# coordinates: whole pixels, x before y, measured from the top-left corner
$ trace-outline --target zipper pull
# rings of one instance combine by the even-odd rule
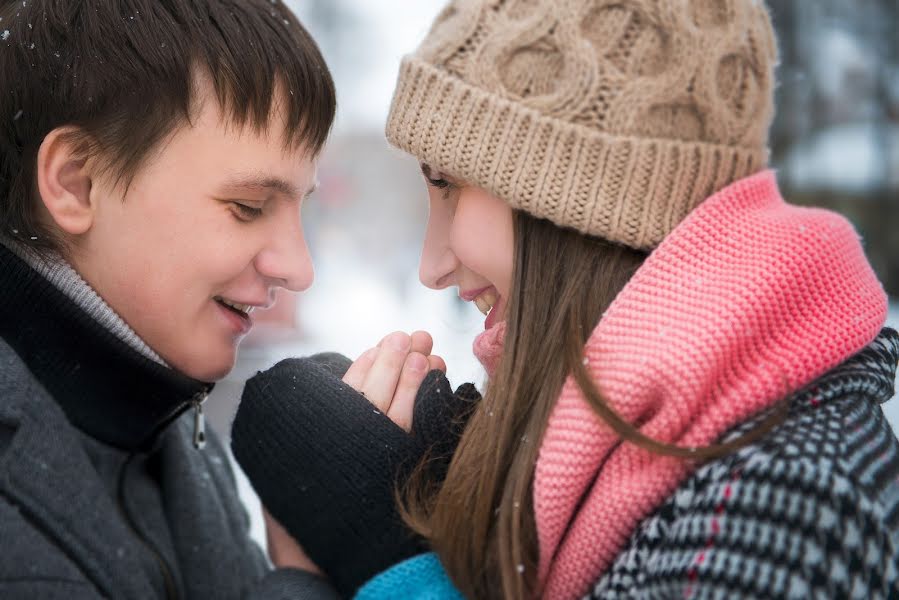
[[[208,392],[200,392],[192,401],[194,408],[194,426],[193,441],[194,447],[198,450],[202,450],[206,444],[205,421],[202,406],[208,396]]]

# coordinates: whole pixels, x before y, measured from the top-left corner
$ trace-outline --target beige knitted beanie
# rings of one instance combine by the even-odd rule
[[[732,182],[764,168],[768,160],[767,134],[773,115],[773,73],[777,58],[776,41],[762,0],[454,0],[441,12],[421,47],[403,61],[386,130],[389,141],[439,171],[484,188],[518,208],[562,226],[645,250],[655,246],[701,201]]]

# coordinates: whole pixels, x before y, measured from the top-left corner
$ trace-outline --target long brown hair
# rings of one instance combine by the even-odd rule
[[[468,598],[529,598],[538,594],[536,572],[539,552],[532,496],[534,471],[542,435],[566,377],[572,374],[592,408],[624,439],[656,453],[698,459],[723,455],[760,437],[778,423],[782,412],[776,411],[759,428],[734,442],[697,449],[672,446],[646,437],[611,409],[596,387],[582,361],[583,348],[602,315],[644,260],[647,254],[569,230],[516,211],[513,280],[507,306],[507,326],[502,357],[481,402],[468,423],[442,485],[427,481],[426,469],[419,469],[401,492],[401,509],[409,526],[428,539],[455,585]]]

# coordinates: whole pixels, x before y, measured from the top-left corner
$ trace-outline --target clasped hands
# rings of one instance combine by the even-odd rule
[[[338,354],[324,354],[306,358],[285,360],[248,381],[232,432],[232,448],[264,504],[269,556],[276,566],[303,569],[328,576],[342,595],[349,596],[370,577],[404,559],[427,550],[425,542],[406,528],[396,510],[396,494],[409,473],[427,453],[429,472],[442,479],[466,420],[481,396],[470,383],[453,392],[445,376],[446,366],[441,357],[431,354],[433,343],[431,335],[421,331],[409,335],[398,331],[387,336],[353,362]]]
[[[433,369],[446,373],[446,364],[440,356],[432,355],[433,343],[432,337],[427,332],[417,331],[410,335],[397,331],[386,336],[374,347],[363,352],[356,361],[351,364],[342,377],[342,381],[360,393],[374,406],[407,432],[411,429],[415,397],[427,373]],[[277,567],[296,568],[322,574],[321,570],[282,526],[263,508],[263,514],[266,526],[267,549],[272,563]]]

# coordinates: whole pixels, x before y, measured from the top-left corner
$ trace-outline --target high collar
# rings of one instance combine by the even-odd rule
[[[99,322],[64,293],[7,248],[0,244],[0,337],[10,344],[35,376],[61,406],[71,423],[85,433],[105,443],[127,450],[138,450],[150,447],[159,433],[176,417],[207,394],[213,385],[192,379],[145,356]]]
[[[834,212],[788,205],[780,195],[773,171],[766,171],[732,184],[702,203],[651,254],[607,309],[584,348],[584,364],[609,407],[651,439],[685,448],[707,447],[732,427],[802,389],[867,346],[876,338],[886,319],[887,296],[865,257],[859,236],[848,221]],[[551,599],[582,596],[612,560],[638,523],[666,498],[691,470],[692,462],[660,455],[623,441],[594,411],[572,378],[566,380],[543,435],[534,481],[534,503],[540,550],[540,579],[545,582],[544,597]]]

